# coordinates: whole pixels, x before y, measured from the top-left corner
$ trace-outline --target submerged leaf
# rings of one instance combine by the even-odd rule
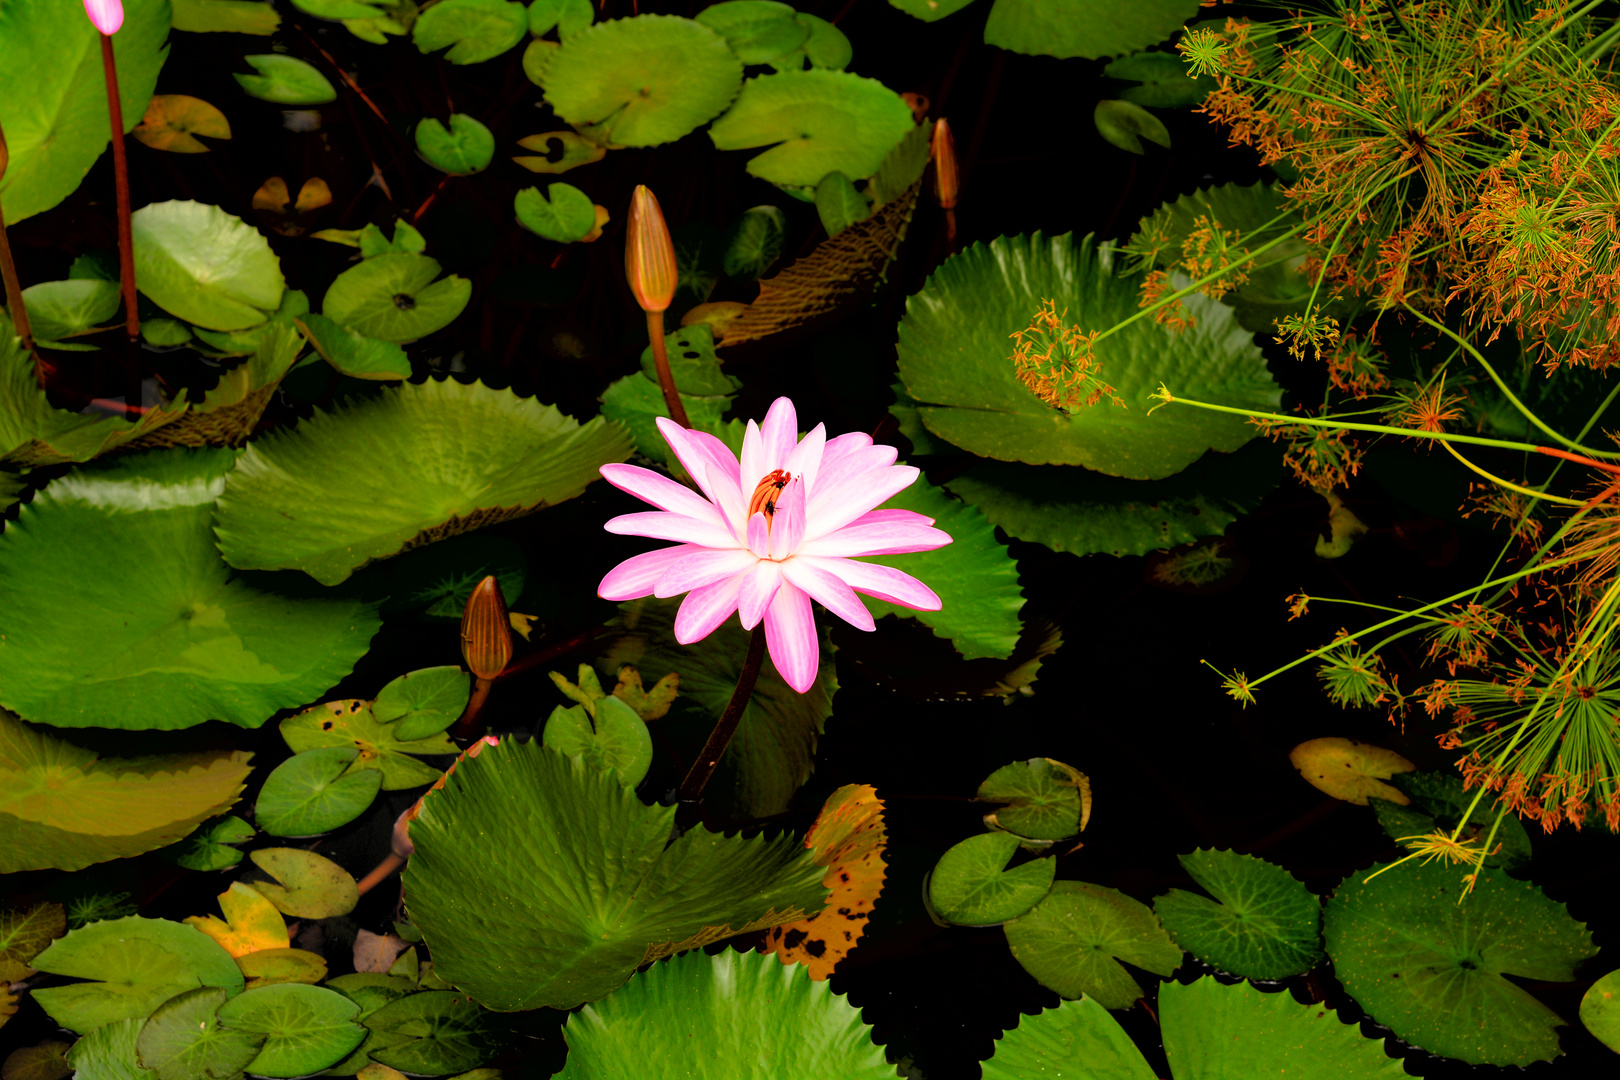
[[[1133,0],[1123,4],[1113,0],[995,0],[984,29],[984,42],[1018,53],[1092,59],[1131,52],[1164,40],[1199,11],[1199,0]],[[914,6],[919,0],[906,0]]]

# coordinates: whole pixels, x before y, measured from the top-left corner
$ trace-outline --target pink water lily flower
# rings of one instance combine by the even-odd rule
[[[84,8],[89,19],[99,32],[109,36],[117,33],[124,21],[124,12],[121,0],[83,0]]]
[[[796,412],[790,399],[778,398],[761,424],[748,423],[740,460],[716,437],[659,418],[658,428],[702,494],[649,470],[626,464],[602,465],[601,474],[612,484],[660,509],[616,517],[606,523],[607,532],[679,542],[626,560],[604,577],[598,595],[614,601],[685,594],[673,630],[682,645],[703,639],[737,611],[744,630],[764,622],[769,655],[788,684],[802,694],[815,683],[820,646],[811,609],[812,599],[859,629],[874,630],[874,622],[857,592],[917,610],[939,610],[941,602],[931,589],[908,574],[857,557],[933,550],[952,541],[929,517],[902,509],[873,509],[916,481],[919,469],[893,465],[898,451],[857,432],[828,440],[822,424],[799,440]]]

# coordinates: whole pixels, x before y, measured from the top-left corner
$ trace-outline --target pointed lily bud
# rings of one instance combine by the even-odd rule
[[[86,13],[92,23],[100,33],[110,36],[117,33],[124,21],[124,12],[121,0],[83,0]]]
[[[958,188],[958,168],[954,142],[947,121],[943,118],[936,122],[931,138],[931,154],[935,167],[935,191],[938,204],[944,209],[953,209],[957,202]]]
[[[461,639],[463,655],[468,667],[477,678],[483,680],[493,679],[505,668],[513,653],[512,635],[507,606],[495,576],[491,575],[484,578],[474,589],[465,608],[461,628]]]
[[[626,265],[627,279],[639,305],[647,312],[662,312],[668,308],[673,298],[678,279],[678,271],[670,234],[657,199],[645,185],[638,185],[633,195],[627,224]]]

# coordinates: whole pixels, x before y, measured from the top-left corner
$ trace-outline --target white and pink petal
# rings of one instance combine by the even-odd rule
[[[598,590],[599,596],[615,602],[641,598],[652,594],[657,580],[672,566],[694,549],[685,543],[671,547],[657,549],[637,555],[620,563],[603,578]]]
[[[805,693],[814,685],[820,658],[820,648],[809,597],[794,585],[784,582],[778,590],[764,617],[767,645],[772,661],[786,682],[797,692]]]

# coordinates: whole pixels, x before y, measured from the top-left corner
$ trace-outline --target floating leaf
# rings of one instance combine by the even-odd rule
[[[544,745],[566,756],[581,755],[586,763],[600,769],[611,769],[627,788],[635,788],[645,776],[653,760],[653,744],[645,722],[629,705],[609,695],[596,702],[593,713],[588,716],[585,707],[555,708],[546,723],[543,737]]]
[[[775,263],[781,252],[785,238],[786,218],[780,209],[771,205],[761,205],[748,209],[731,225],[726,234],[722,267],[727,276],[749,279],[759,278]]]
[[[0,1066],[0,1080],[64,1080],[72,1074],[73,1069],[67,1058],[68,1043],[51,1040],[13,1051],[8,1055]]]
[[[96,862],[141,854],[177,840],[205,819],[219,813],[235,802],[249,770],[250,753],[217,751],[127,759],[106,758],[35,729],[0,710],[0,874],[49,867],[73,871]]]
[[[429,709],[419,716],[408,717],[398,724],[381,721],[374,711],[375,703],[357,699],[329,701],[282,720],[280,732],[290,748],[300,754],[320,748],[358,750],[358,757],[349,768],[354,771],[375,771],[381,774],[381,790],[402,790],[434,783],[443,772],[423,762],[413,755],[437,756],[459,753],[459,748],[440,732],[459,716],[459,707],[453,715]],[[416,736],[414,728],[430,726],[443,718],[437,730]],[[457,669],[453,669],[461,678],[463,704],[466,698],[466,676]]]
[[[600,161],[606,154],[605,147],[572,131],[556,131],[518,139],[518,145],[546,156],[516,156],[511,159],[532,172],[560,174],[578,166]],[[552,153],[559,155],[553,159]]]
[[[1594,982],[1582,999],[1579,1016],[1583,1024],[1592,1035],[1612,1050],[1620,1054],[1620,970],[1611,972]]]
[[[23,981],[34,973],[30,962],[53,941],[66,933],[66,914],[62,905],[54,902],[41,902],[27,909],[17,909],[0,912],[0,983],[6,984]]]
[[[136,1047],[139,1033],[148,1018],[143,1015],[106,1024],[91,1031],[74,1043],[68,1054],[69,1061],[75,1068],[77,1080],[157,1080],[155,1074],[139,1065]]]
[[[348,673],[379,625],[373,605],[351,599],[279,595],[234,574],[220,558],[210,524],[214,502],[236,457],[231,451],[167,450],[125,457],[107,466],[82,468],[50,483],[0,536],[0,703],[31,719],[64,727],[183,728],[215,718],[254,728],[278,711],[307,702]],[[217,797],[166,844],[230,803]]]
[[[396,3],[381,3],[386,15],[364,19],[344,19],[342,24],[356,37],[373,44],[386,45],[389,36],[404,36],[410,33],[420,12],[418,5],[412,0],[400,0]]]
[[[582,240],[595,225],[596,211],[589,197],[568,183],[556,182],[548,185],[544,195],[535,187],[522,188],[514,198],[514,210],[519,224],[539,236],[560,243],[570,243]]]
[[[377,18],[383,14],[381,7],[358,0],[292,0],[293,6],[301,11],[319,18],[334,21]]]
[[[266,36],[272,35],[279,27],[281,19],[272,2],[250,2],[246,0],[172,0],[173,29],[190,32],[227,32]]]
[[[223,1027],[216,1014],[228,997],[225,989],[209,986],[202,986],[181,993],[160,1005],[142,1027],[137,1042],[138,1059],[142,1066],[156,1073],[158,1080],[211,1080],[235,1076],[258,1055],[266,1040],[265,1034]]]
[[[422,10],[412,29],[412,40],[421,52],[428,53],[449,47],[444,58],[453,64],[466,65],[490,60],[508,51],[523,40],[528,31],[528,15],[523,5],[512,0],[442,0]]]
[[[920,293],[911,297],[899,329],[899,375],[927,430],[950,443],[983,456],[1036,464],[1075,464],[1131,479],[1159,479],[1181,471],[1210,449],[1233,452],[1253,437],[1256,429],[1241,416],[1192,408],[1166,409],[1148,417],[1149,397],[1164,382],[1183,396],[1233,407],[1273,412],[1281,395],[1251,337],[1237,327],[1228,308],[1197,294],[1183,300],[1198,322],[1180,335],[1151,319],[1140,319],[1095,346],[1100,378],[1115,387],[1123,406],[1106,401],[1069,411],[1048,405],[1018,380],[1008,335],[1025,328],[1046,299],[1054,301],[1065,323],[1085,331],[1109,328],[1139,312],[1136,285],[1116,275],[1113,244],[1035,234],[977,244],[945,261]]]
[[[806,919],[778,926],[767,931],[761,951],[774,953],[782,962],[805,965],[812,979],[825,980],[862,937],[884,884],[886,867],[883,856],[887,840],[882,803],[872,786],[851,784],[840,787],[827,799],[805,839],[805,846],[813,852],[817,864],[827,868],[821,883],[831,890],[824,908]]]
[[[810,36],[810,26],[796,20],[796,10],[789,5],[771,0],[722,0],[705,8],[697,14],[696,20],[725,38],[730,49],[744,65],[768,64],[801,47]]]
[[[401,955],[412,948],[411,943],[391,934],[376,934],[362,928],[358,931],[353,950],[353,963],[357,973],[376,973],[387,972]]]
[[[601,23],[568,37],[539,74],[546,100],[558,116],[592,139],[611,146],[655,146],[677,140],[719,115],[736,97],[742,81],[742,65],[717,33],[691,20],[667,15],[643,15]]]
[[[810,35],[802,47],[803,54],[813,67],[834,70],[843,70],[853,59],[853,49],[848,37],[831,22],[807,13],[798,13],[795,19],[810,28]]]
[[[442,269],[437,261],[427,256],[409,252],[390,252],[370,257],[339,275],[328,291],[323,302],[323,314],[347,328],[371,338],[398,344],[414,341],[446,326],[464,311],[471,294],[471,282],[455,274],[436,281]]]
[[[1067,998],[1085,995],[1112,1009],[1130,1008],[1143,993],[1139,984],[1120,964],[1120,960],[1164,977],[1169,975],[1181,964],[1182,950],[1173,942],[1149,907],[1116,890],[1078,881],[1058,881],[1044,899],[1029,912],[1005,924],[1004,928],[1013,957],[1039,982]]]
[[[93,346],[70,343],[60,340],[98,329],[118,312],[122,300],[118,282],[95,279],[76,279],[35,284],[21,292],[36,342],[43,347],[72,351],[90,350]]]
[[[322,834],[353,821],[369,808],[384,780],[380,769],[352,768],[361,752],[355,747],[336,746],[302,751],[280,765],[266,778],[254,810],[259,827],[270,836],[305,837]]]
[[[295,57],[275,53],[248,55],[241,58],[259,74],[254,75],[234,74],[234,78],[249,96],[277,104],[293,106],[312,106],[335,101],[337,94],[330,81],[310,63]]]
[[[383,1045],[370,1052],[375,1062],[416,1075],[441,1076],[465,1071],[483,1064],[505,1047],[505,1025],[466,995],[449,991],[428,991],[393,1000],[370,1014],[364,1021],[366,1028],[381,1036]]]
[[[784,969],[764,956],[726,951],[712,957],[696,952],[656,965],[605,999],[570,1016],[565,1031],[570,1055],[557,1080],[590,1080],[613,1076],[713,1077],[717,1080],[737,1080],[765,1075],[790,1075],[796,1080],[878,1080],[896,1075],[854,1006],[831,992],[828,983],[811,980],[798,964]]]
[[[254,882],[253,887],[263,894],[283,913],[297,918],[318,919],[347,914],[358,903],[358,891],[354,879],[334,862],[312,852],[290,848],[269,848],[253,851],[249,857],[263,871],[273,878],[275,882]]]
[[[820,220],[829,237],[835,236],[846,228],[868,217],[871,209],[866,199],[843,173],[835,171],[827,174],[815,187],[815,203]]]
[[[1460,777],[1450,771],[1396,773],[1389,778],[1392,785],[1414,801],[1410,806],[1401,806],[1373,795],[1369,800],[1381,827],[1393,839],[1413,849],[1424,837],[1442,829],[1449,833],[1460,823],[1474,801],[1474,793],[1466,790]],[[1485,865],[1519,873],[1530,862],[1532,854],[1530,839],[1520,819],[1514,814],[1504,814],[1498,824],[1494,797],[1486,797],[1474,806],[1461,840],[1475,839],[1481,843],[1494,828],[1493,852],[1485,856]]]
[[[1045,897],[1052,886],[1057,864],[1050,858],[1032,860],[1010,870],[1005,868],[1020,846],[1016,837],[998,832],[971,837],[951,847],[937,862],[928,880],[928,898],[933,911],[943,920],[961,926],[986,926],[1000,924],[1029,912]]]
[[[213,938],[231,957],[236,958],[261,950],[287,948],[290,942],[288,929],[279,911],[264,895],[246,884],[235,882],[217,899],[225,919],[210,916],[191,916],[182,921]]]
[[[424,119],[415,130],[415,142],[418,152],[428,164],[441,171],[453,175],[470,175],[483,171],[491,162],[495,149],[495,139],[489,128],[471,116],[456,113],[451,115],[448,129],[436,118]]]
[[[363,1041],[366,1031],[355,1021],[357,1006],[339,992],[326,988],[297,983],[281,983],[246,991],[219,1008],[219,1021],[231,1029],[266,1036],[262,1048],[245,1070],[260,1077],[285,1078],[306,1076],[326,1068],[343,1059]]]
[[[1324,920],[1326,947],[1339,980],[1370,1017],[1405,1041],[1436,1054],[1476,1064],[1524,1065],[1560,1054],[1556,1029],[1565,1021],[1504,976],[1551,982],[1572,982],[1577,966],[1595,954],[1590,932],[1535,886],[1483,870],[1465,899],[1462,869],[1440,863],[1405,865],[1374,877],[1359,873],[1341,885],[1327,905]]]
[[[1180,56],[1173,52],[1150,51],[1142,52],[1115,60],[1106,66],[1103,73],[1106,77],[1139,84],[1122,90],[1120,97],[1137,105],[1158,108],[1182,108],[1199,104],[1217,84],[1213,76],[1206,74],[1194,77]]]
[[[710,137],[718,150],[772,148],[748,161],[749,174],[788,187],[813,188],[828,172],[839,171],[850,177],[868,177],[877,171],[887,154],[913,126],[912,113],[899,96],[878,82],[846,72],[817,69],[760,76],[746,81],[732,108],[711,126]]]
[[[132,132],[135,138],[154,149],[187,154],[208,152],[210,148],[195,137],[200,136],[227,140],[232,137],[229,122],[221,111],[206,101],[186,95],[154,95],[149,103],[144,117]]]
[[[393,725],[396,736],[404,740],[418,740],[442,732],[462,714],[471,692],[470,674],[458,666],[446,665],[417,670],[398,677],[383,687],[376,700],[374,711],[377,719]]]
[[[240,863],[242,853],[234,845],[247,841],[256,834],[254,829],[239,817],[227,815],[199,828],[163,854],[182,868],[204,871],[227,869]]]
[[[1057,1008],[1020,1018],[1017,1026],[1003,1033],[990,1060],[983,1062],[982,1080],[1026,1080],[1052,1070],[1059,1063],[1084,1061],[1089,1080],[1155,1080],[1156,1074],[1104,1006],[1092,997],[1063,1001]]]
[[[581,427],[553,407],[504,391],[446,380],[388,389],[255,441],[234,468],[215,516],[219,545],[232,565],[242,569],[298,568],[327,585],[339,583],[367,562],[568,500],[598,476],[599,465],[628,458],[631,444],[623,430],[596,417]]]
[[[1067,465],[1027,465],[1011,462],[983,461],[949,483],[949,491],[981,510],[990,524],[1019,539],[1041,543],[1057,551],[1081,555],[1096,553],[1129,556],[1173,548],[1209,536],[1222,536],[1227,526],[1256,507],[1276,487],[1281,474],[1279,449],[1267,440],[1255,440],[1231,454],[1211,450],[1181,472],[1162,480],[1130,480]],[[901,406],[890,411],[901,416]]]
[[[57,941],[35,959],[34,967],[47,973],[96,981],[33,990],[32,996],[58,1024],[83,1035],[102,1025],[130,1018],[149,1016],[158,1006],[181,992],[201,986],[219,987],[234,995],[243,988],[243,977],[232,958],[205,934],[179,923],[133,916],[94,922]]]
[[[1333,798],[1364,806],[1374,797],[1406,807],[1411,800],[1400,791],[1382,782],[1397,773],[1412,771],[1415,767],[1411,762],[1393,751],[1341,737],[1324,737],[1303,742],[1290,750],[1290,761],[1306,781]]]
[[[108,105],[99,34],[79,8],[69,4],[8,2],[0,13],[0,122],[8,144],[9,164],[0,183],[6,223],[13,224],[54,207],[75,190],[109,145]],[[123,5],[124,23],[111,41],[117,65],[120,103],[126,129],[133,128],[145,111],[167,53],[170,10],[168,0],[128,0]]]
[[[933,22],[951,15],[970,4],[974,0],[888,0],[892,6],[925,22]]]
[[[409,832],[416,850],[404,874],[412,918],[431,944],[436,972],[492,1009],[567,1008],[602,997],[626,981],[652,950],[667,942],[702,943],[800,918],[823,903],[822,869],[789,838],[727,838],[698,826],[669,843],[674,807],[646,807],[613,776],[536,744],[508,739],[460,762],[441,789],[428,793]]]
[[[237,963],[247,978],[247,989],[252,990],[262,986],[284,983],[296,983],[317,984],[327,975],[327,963],[319,955],[296,948],[265,949],[239,958]]]
[[[176,320],[163,318],[148,318],[141,323],[141,339],[147,344],[161,349],[178,347],[187,344],[192,338],[192,333],[186,325]]]
[[[171,201],[146,205],[130,216],[135,246],[136,278],[141,291],[168,312],[191,323],[214,330],[238,330],[264,323],[280,305],[285,286],[277,259],[261,233],[216,207],[191,201]]]
[[[206,446],[236,446],[248,440],[279,385],[297,360],[303,346],[293,321],[278,312],[271,321],[242,335],[256,339],[248,359],[220,375],[218,383],[206,393],[202,402],[191,407],[174,422],[167,424],[138,440],[139,447]],[[298,301],[286,302],[288,296],[302,298],[302,294],[290,291],[284,295],[283,312],[298,308]]]
[[[786,685],[768,656],[731,742],[705,792],[705,802],[737,820],[782,813],[812,770],[817,738],[830,711],[837,684],[834,664],[820,664],[815,686],[802,695]],[[700,642],[683,646],[674,640],[673,623],[680,601],[646,599],[621,605],[620,630],[603,642],[598,668],[612,674],[628,663],[646,678],[660,679],[672,671],[680,674],[681,696],[664,724],[684,725],[699,744],[729,701],[746,654],[748,633],[733,619]]]
[[[1166,39],[1199,11],[1199,0],[1132,0],[1127,5],[1108,0],[995,0],[983,33],[985,42],[1017,53],[1093,59],[1135,51]]]
[[[1184,869],[1214,900],[1176,888],[1154,900],[1154,910],[1177,943],[1206,963],[1228,973],[1251,979],[1277,980],[1305,973],[1322,960],[1319,901],[1303,884],[1281,867],[1260,858],[1229,851],[1201,850],[1177,857]]]
[[[321,314],[307,314],[294,322],[305,339],[334,369],[348,376],[371,380],[391,381],[408,379],[412,373],[409,358],[399,345],[374,339],[341,325]]]
[[[1043,842],[1041,846],[1072,837],[1083,831],[1089,819],[1092,801],[1090,782],[1085,774],[1051,758],[1033,758],[1000,767],[980,785],[976,797],[982,801],[1005,804],[1004,808],[985,816],[985,826],[1009,833],[1021,840]]]

